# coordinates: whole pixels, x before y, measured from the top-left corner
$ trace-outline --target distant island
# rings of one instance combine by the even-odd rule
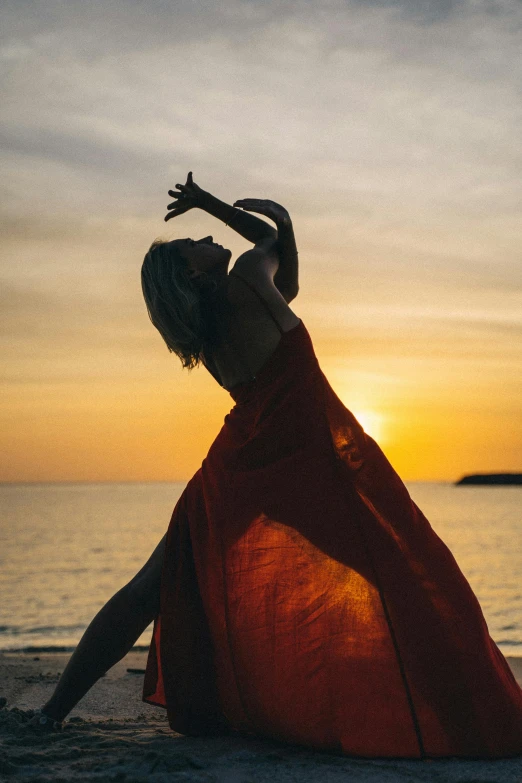
[[[455,486],[462,485],[522,485],[522,473],[493,473],[491,474],[472,474],[463,476],[462,478],[455,482]]]

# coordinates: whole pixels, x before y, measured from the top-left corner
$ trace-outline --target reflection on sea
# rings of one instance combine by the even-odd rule
[[[83,630],[104,602],[140,568],[166,530],[173,507],[184,488],[182,483],[104,484],[62,484],[4,485],[0,487],[2,526],[0,533],[0,589],[3,597],[0,621],[0,649],[14,649],[29,646],[71,646],[76,644]],[[428,518],[436,531],[450,548],[481,603],[492,636],[505,655],[522,655],[522,538],[520,528],[521,487],[455,487],[449,483],[407,483],[413,499]],[[141,637],[140,644],[147,644],[150,638],[150,629]]]

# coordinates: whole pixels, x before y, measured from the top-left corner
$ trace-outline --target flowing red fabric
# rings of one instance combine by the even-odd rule
[[[506,757],[522,754],[522,691],[490,636],[479,603],[448,548],[437,536],[381,450],[335,394],[321,370],[303,322],[282,336],[277,348],[255,379],[230,391],[235,403],[203,462],[178,501],[169,526],[162,580],[160,613],[155,624],[144,684],[144,701],[166,707],[171,728],[183,734],[202,735],[234,730],[362,757]]]

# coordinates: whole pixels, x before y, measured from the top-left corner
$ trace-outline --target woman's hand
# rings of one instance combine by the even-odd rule
[[[249,198],[238,200],[232,206],[238,207],[246,211],[257,212],[267,217],[275,222],[278,227],[288,225],[291,221],[289,213],[285,208],[273,201],[270,200]]]
[[[168,194],[177,200],[168,205],[168,213],[163,220],[167,221],[176,216],[183,214],[193,208],[203,206],[204,197],[207,193],[200,188],[197,184],[193,182],[192,175],[189,171],[185,185],[176,184],[178,192],[169,189]]]

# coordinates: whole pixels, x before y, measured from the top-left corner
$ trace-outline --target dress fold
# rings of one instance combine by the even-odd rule
[[[168,533],[161,589],[161,604],[149,653],[143,700],[166,707],[171,727],[181,733],[198,735],[239,731],[360,757],[407,758],[495,758],[522,755],[522,692],[489,632],[478,601],[446,544],[437,536],[382,451],[331,388],[318,363],[309,335],[302,321],[283,335],[274,353],[254,379],[231,390],[234,405],[198,471],[188,483],[173,512]]]

